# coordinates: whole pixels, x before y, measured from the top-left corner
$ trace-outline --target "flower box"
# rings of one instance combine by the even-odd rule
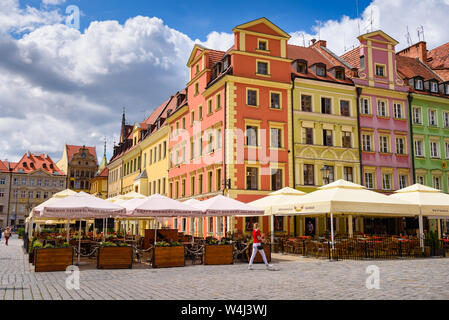
[[[233,250],[234,248],[232,244],[227,245],[206,245],[204,249],[203,264],[206,265],[218,265],[233,264]]]
[[[263,248],[264,251],[268,262],[271,262],[271,245],[267,244],[265,244],[264,243]],[[263,260],[261,254],[257,253],[254,260],[254,263],[263,263]],[[251,258],[252,250],[253,246],[251,244],[250,247],[248,249],[248,263],[250,259]]]
[[[123,269],[132,268],[133,254],[132,247],[126,246],[127,247],[112,246],[110,247],[100,247],[98,251],[97,262],[97,269]]]
[[[73,247],[68,247],[66,248],[36,248],[34,251],[34,258],[35,272],[65,271],[68,266],[73,265],[73,260],[74,252]]]
[[[185,264],[185,258],[184,245],[179,246],[169,246],[165,247],[161,246],[156,246],[153,251],[153,260],[152,266],[153,268],[170,267],[183,267]]]

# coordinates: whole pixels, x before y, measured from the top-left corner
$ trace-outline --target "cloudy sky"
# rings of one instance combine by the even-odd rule
[[[25,151],[49,153],[56,162],[61,156],[64,144],[93,145],[97,147],[98,157],[102,158],[103,140],[107,138],[109,158],[112,152],[112,143],[118,141],[122,109],[126,108],[127,121],[131,123],[142,121],[158,105],[186,84],[188,76],[185,64],[195,42],[211,48],[226,50],[233,44],[232,28],[237,25],[264,16],[292,35],[290,43],[299,45],[308,44],[310,39],[319,37],[327,41],[330,49],[340,54],[358,45],[357,35],[373,30],[381,29],[400,42],[397,49],[407,47],[406,33],[408,28],[413,43],[418,41],[417,28],[423,25],[425,39],[430,49],[449,41],[449,18],[449,0],[423,0],[275,1],[227,1],[226,6],[210,1],[187,2],[134,0],[130,1],[110,0],[0,0],[0,160],[17,161]],[[80,12],[79,29],[74,22],[74,5]]]

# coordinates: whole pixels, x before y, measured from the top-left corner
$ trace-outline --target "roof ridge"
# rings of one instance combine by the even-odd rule
[[[440,78],[440,76],[435,73],[433,69],[432,69],[419,59],[418,58],[414,58],[418,61],[418,63],[422,65],[436,77],[436,79],[440,81],[440,82],[444,82],[442,78]]]

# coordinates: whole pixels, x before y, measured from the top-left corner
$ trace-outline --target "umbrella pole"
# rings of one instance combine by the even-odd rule
[[[82,221],[80,218],[79,231],[79,236],[78,234],[79,240],[78,256],[78,265],[80,265],[80,255],[81,239],[81,227]]]
[[[419,231],[420,245],[422,249],[422,252],[424,252],[424,238],[423,225],[422,208],[420,205],[419,223]]]
[[[271,250],[273,253],[274,245],[274,216],[271,214],[270,216],[271,228]],[[272,209],[270,209],[270,214],[271,212],[272,213]]]
[[[69,237],[70,221],[71,220],[67,219],[66,227],[67,239],[67,243],[68,245],[70,244],[69,240],[70,242]]]
[[[334,249],[334,233],[333,218],[333,214],[334,213],[330,212],[330,216],[331,232],[331,239],[332,249]]]

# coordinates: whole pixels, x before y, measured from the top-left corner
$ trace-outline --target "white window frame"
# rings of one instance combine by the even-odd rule
[[[429,126],[438,126],[437,111],[433,109],[428,109],[428,122]],[[432,113],[432,117],[431,115]]]
[[[416,140],[414,141],[415,151],[415,156],[419,157],[423,157],[425,152],[424,147],[424,141],[422,140]],[[420,151],[419,153],[417,152]]]
[[[437,141],[430,141],[430,148],[431,158],[440,158],[440,151],[439,142]],[[433,148],[433,146],[434,144],[436,148]]]
[[[386,174],[382,174],[382,189],[385,190],[392,190],[392,175],[389,173],[384,173]],[[388,180],[386,179],[388,176]],[[387,187],[387,183],[388,181],[388,185]]]
[[[375,175],[371,172],[365,172],[364,175],[364,179],[366,188],[369,189],[375,189],[374,176]],[[367,178],[370,177],[369,179]]]
[[[381,117],[388,117],[387,103],[383,100],[378,100],[377,103],[377,115]]]

